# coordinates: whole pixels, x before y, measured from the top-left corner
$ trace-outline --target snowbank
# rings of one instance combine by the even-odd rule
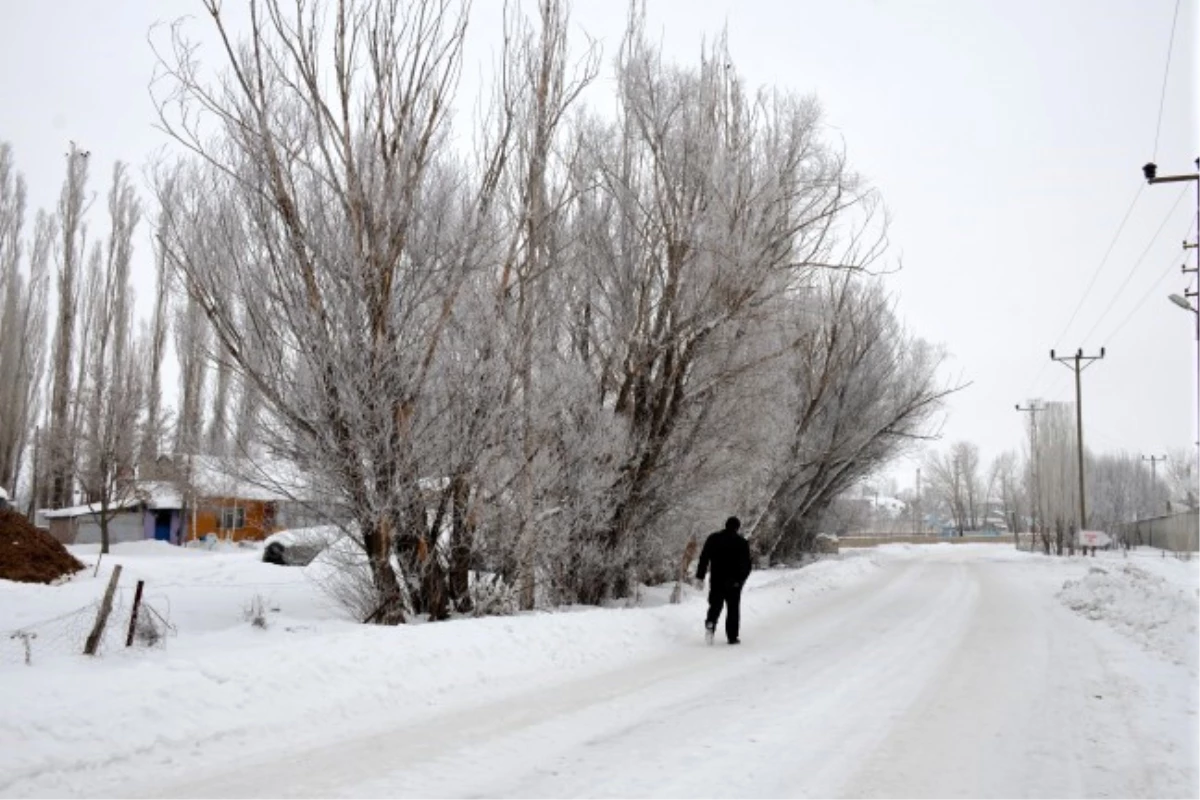
[[[0,795],[22,794],[31,784],[44,791],[68,792],[73,785],[56,773],[99,765],[110,759],[117,730],[123,753],[179,753],[181,758],[205,757],[205,748],[240,736],[265,737],[284,746],[393,723],[510,694],[518,687],[550,685],[701,644],[702,593],[689,587],[683,604],[621,609],[574,609],[389,628],[359,626],[327,599],[308,569],[287,569],[262,563],[259,551],[211,552],[140,542],[116,546],[94,578],[90,569],[74,581],[59,587],[25,587],[0,581],[0,647],[7,651],[0,665],[0,742],[22,744],[0,748]],[[748,583],[743,626],[751,636],[755,620],[783,610],[799,598],[855,582],[876,570],[878,561],[867,552],[794,570],[755,572]],[[122,647],[133,583],[146,579],[146,601],[171,622],[177,632],[157,648]],[[96,660],[77,655],[95,604],[116,562],[124,566],[114,635]],[[25,667],[7,632],[22,627],[43,633],[33,644],[33,666]],[[247,601],[257,595],[265,601],[267,629],[254,628],[246,618]],[[120,786],[92,786],[90,794],[120,793]],[[90,567],[97,560],[87,547],[74,549]],[[650,604],[660,602],[658,587],[645,593]],[[43,624],[41,620],[66,613],[66,619]]]
[[[1090,567],[1086,575],[1079,579],[1066,581],[1057,596],[1068,607],[1090,619],[1104,622],[1125,635],[1141,643],[1145,648],[1186,666],[1195,674],[1200,658],[1195,647],[1199,606],[1194,565],[1171,560],[1155,564],[1153,559],[1139,559],[1135,561],[1106,561]]]

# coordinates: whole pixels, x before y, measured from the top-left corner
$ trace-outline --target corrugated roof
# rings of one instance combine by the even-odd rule
[[[102,505],[98,503],[89,504],[51,510],[44,510],[40,512],[46,519],[69,518],[92,515],[97,517],[102,511]],[[143,502],[140,498],[134,497],[118,502],[111,502],[108,507],[108,513],[139,507]]]

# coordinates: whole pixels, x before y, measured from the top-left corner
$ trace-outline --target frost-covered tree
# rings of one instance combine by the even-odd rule
[[[1130,522],[1165,513],[1169,490],[1162,474],[1155,476],[1143,461],[1140,454],[1119,453],[1087,454],[1086,475],[1088,494],[1088,528],[1109,532],[1119,539]]]
[[[994,458],[989,471],[985,505],[990,508],[994,506],[1000,513],[1008,529],[1015,537],[1025,528],[1021,520],[1028,512],[1028,504],[1024,493],[1025,482],[1017,454],[1013,451],[1007,451]]]
[[[161,207],[158,216],[153,244],[156,283],[153,308],[147,335],[147,363],[148,373],[145,394],[145,415],[138,458],[139,464],[145,467],[156,461],[165,434],[166,412],[163,403],[162,374],[167,342],[168,327],[170,314],[170,274],[164,249],[161,244],[167,229],[171,205],[171,187],[169,181],[164,182],[160,196]]]
[[[555,288],[575,276],[567,270],[568,248],[564,246],[563,225],[568,211],[570,155],[561,141],[568,110],[597,73],[595,51],[589,51],[573,68],[567,61],[567,5],[560,0],[541,0],[536,24],[515,15],[506,17],[507,35],[515,44],[502,63],[499,99],[504,138],[512,140],[504,167],[496,174],[513,234],[503,242],[502,261],[495,275],[495,329],[499,336],[487,343],[488,355],[511,376],[502,398],[516,413],[504,436],[509,448],[504,460],[512,465],[516,504],[511,518],[521,607],[533,607],[538,575],[543,566],[537,554],[547,535],[545,517],[534,510],[542,479],[535,464],[549,465],[538,444],[552,434],[538,408],[571,400],[546,396],[549,376],[558,371],[545,345],[554,343],[555,329],[562,317],[560,304],[554,302]]]
[[[1049,402],[1039,416],[1037,452],[1038,466],[1038,492],[1044,512],[1040,534],[1044,552],[1050,554],[1052,547],[1058,555],[1062,555],[1065,549],[1073,547],[1074,533],[1080,528],[1079,513],[1078,453],[1076,446],[1076,423],[1073,403]]]
[[[91,259],[87,301],[90,335],[85,338],[87,366],[86,377],[80,388],[81,407],[88,409],[80,427],[80,461],[78,479],[89,502],[97,504],[102,554],[109,551],[109,520],[132,490],[136,458],[143,380],[140,367],[146,355],[137,351],[133,339],[133,300],[130,273],[134,234],[142,211],[122,163],[115,163],[108,201],[110,232],[104,247],[104,259]]]
[[[175,425],[173,450],[177,454],[195,455],[201,452],[203,429],[203,405],[206,382],[209,348],[209,327],[203,307],[195,298],[189,296],[181,299],[174,322],[174,347],[179,366],[179,399]]]
[[[315,469],[354,518],[379,601],[376,620],[400,621],[406,605],[426,609],[434,600],[410,597],[391,557],[398,553],[400,575],[437,568],[436,533],[428,528],[422,482],[425,470],[414,434],[428,426],[430,377],[466,281],[478,268],[494,184],[475,179],[446,151],[450,103],[460,67],[467,12],[442,2],[368,2],[291,6],[275,0],[251,4],[247,38],[235,41],[219,2],[204,2],[225,50],[224,71],[215,84],[205,81],[182,38],[163,60],[162,85],[172,87],[159,103],[164,127],[195,155],[180,171],[179,210],[170,221],[164,246],[189,295],[208,319],[220,351],[245,383],[254,386],[274,419],[262,430],[277,453]],[[251,359],[248,338],[262,347]]]
[[[956,533],[960,536],[966,531],[976,529],[974,523],[975,513],[973,500],[979,480],[978,470],[978,447],[970,442],[960,441],[953,443],[946,453],[931,452],[924,463],[929,496],[943,512],[949,515]]]
[[[776,428],[776,438],[785,447],[766,484],[773,489],[755,529],[756,548],[773,559],[788,559],[810,548],[821,516],[832,501],[908,447],[927,439],[944,397],[953,391],[938,378],[941,352],[905,333],[879,283],[845,275],[832,278],[808,296],[795,320],[787,366],[789,380],[786,427]]]
[[[251,3],[248,36],[235,41],[220,4],[205,2],[223,47],[224,70],[210,82],[182,37],[162,62],[161,121],[191,154],[159,174],[163,254],[185,298],[185,323],[202,316],[209,344],[179,336],[184,388],[177,432],[198,443],[202,389],[188,391],[192,352],[229,373],[213,392],[209,428],[234,426],[237,453],[278,456],[305,471],[323,506],[344,512],[370,582],[354,601],[372,620],[401,621],[411,612],[437,617],[472,608],[471,572],[488,572],[526,607],[542,602],[600,602],[673,570],[687,535],[735,503],[762,509],[764,553],[799,540],[778,533],[789,515],[803,520],[923,431],[944,392],[935,384],[939,353],[904,334],[881,290],[866,280],[826,283],[824,275],[867,268],[884,245],[881,205],[825,137],[814,100],[746,87],[721,40],[693,66],[672,66],[647,40],[636,4],[615,67],[616,117],[591,114],[580,102],[598,67],[594,53],[568,59],[566,4],[543,0],[530,20],[508,12],[490,105],[474,130],[452,129],[449,111],[460,66],[467,9],[451,2]],[[853,334],[838,337],[827,387],[805,384],[802,362],[820,357],[819,330],[843,325]],[[770,426],[795,425],[803,459],[791,460]],[[849,299],[838,311],[823,304],[840,291]]]
[[[1185,508],[1195,510],[1200,504],[1198,500],[1198,486],[1200,486],[1200,470],[1198,470],[1197,450],[1193,448],[1173,448],[1168,453],[1164,477],[1169,493],[1169,497],[1173,505],[1180,504]]]
[[[818,106],[811,99],[749,89],[738,75],[722,40],[705,49],[696,68],[673,66],[646,40],[636,8],[617,61],[618,118],[610,124],[591,119],[581,127],[573,242],[581,243],[575,262],[586,270],[569,295],[569,344],[590,375],[602,408],[611,409],[622,429],[608,509],[592,531],[580,531],[577,584],[582,600],[627,593],[641,565],[655,558],[662,522],[669,517],[679,526],[684,499],[709,493],[716,465],[737,469],[728,447],[737,429],[719,430],[730,397],[742,394],[749,376],[767,360],[782,356],[776,320],[786,315],[792,295],[824,269],[869,263],[877,240],[863,235],[875,206],[873,196],[848,169],[841,154],[823,140]]]
[[[79,299],[79,281],[86,244],[86,226],[83,219],[89,205],[86,196],[90,152],[78,149],[73,142],[67,155],[67,176],[61,191],[57,215],[58,241],[53,253],[58,267],[57,294],[57,315],[52,353],[53,368],[46,453],[46,499],[42,504],[56,509],[67,505],[72,500],[75,474],[75,449],[78,391],[81,379],[72,375],[72,365],[87,362],[78,354],[77,319]]]
[[[17,171],[11,146],[0,141],[0,377],[0,407],[5,411],[0,416],[0,484],[15,498],[25,459],[40,414],[46,354],[47,303],[50,283],[49,262],[55,232],[53,218],[43,213],[37,214],[31,247],[27,245],[24,236],[26,194],[24,180]]]

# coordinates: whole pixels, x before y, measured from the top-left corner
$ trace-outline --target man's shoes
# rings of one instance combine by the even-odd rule
[[[705,628],[705,642],[709,645],[713,644],[715,629],[715,625],[711,625],[706,623]]]
[[[736,638],[732,638],[727,642],[731,645],[735,645],[740,644],[740,639]]]

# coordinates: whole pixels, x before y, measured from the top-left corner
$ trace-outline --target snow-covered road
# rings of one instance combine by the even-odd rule
[[[164,781],[150,769],[120,791],[157,796],[716,796],[1007,796],[1197,796],[1196,680],[1187,667],[1133,646],[1112,628],[1075,614],[1055,598],[1063,579],[1051,560],[1016,559],[1001,549],[942,547],[887,561],[863,580],[793,602],[756,604],[754,590],[746,596],[742,646],[703,646],[700,635],[645,659],[612,652],[612,668],[557,683],[513,686],[483,704],[443,709],[311,747],[279,750],[260,737],[231,743],[241,755],[216,763],[205,758]]]

